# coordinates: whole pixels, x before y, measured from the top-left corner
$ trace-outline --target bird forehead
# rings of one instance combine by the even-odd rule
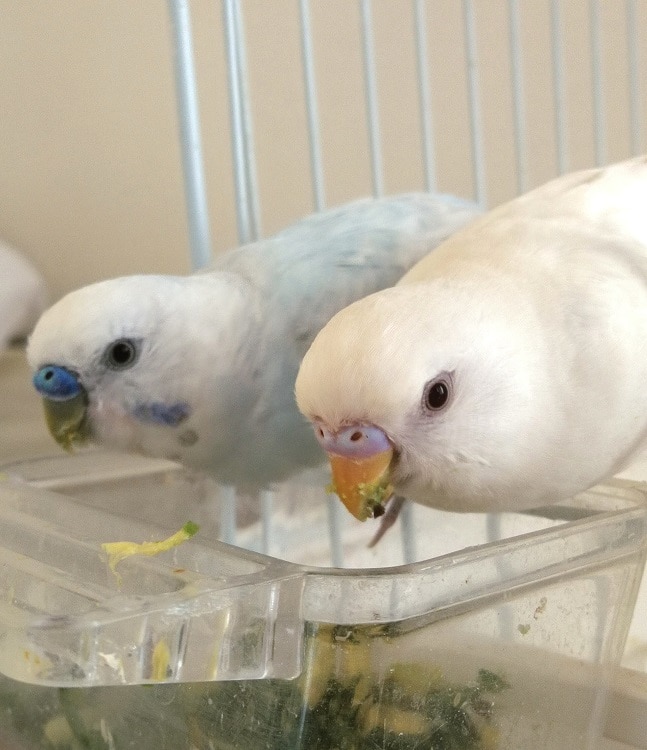
[[[123,303],[100,285],[94,285],[71,293],[52,306],[42,315],[30,337],[27,349],[27,357],[31,367],[38,367],[44,364],[82,364],[88,357],[92,357],[112,340],[122,337],[137,337],[143,316],[137,315],[136,308]]]
[[[317,336],[309,353],[319,368],[325,362],[337,364],[340,358],[359,367],[382,371],[405,369],[416,371],[417,366],[432,370],[435,362],[440,368],[445,365],[444,360],[469,347],[474,339],[473,330],[483,322],[472,311],[453,304],[451,299],[447,302],[431,288],[421,285],[414,287],[398,287],[389,289],[361,300],[338,313]]]
[[[379,419],[392,419],[395,413],[409,414],[420,405],[425,384],[443,373],[460,378],[463,385],[495,377],[505,357],[501,342],[506,342],[508,336],[497,316],[489,316],[476,303],[469,307],[461,297],[461,305],[456,305],[453,297],[429,285],[410,285],[386,290],[352,305],[333,318],[317,337],[303,361],[296,388],[297,400],[302,411],[310,417],[318,416],[331,423],[358,418],[379,423]]]
[[[297,401],[302,411],[310,417],[320,417],[331,426],[339,426],[345,421],[366,419],[378,424],[398,412],[408,412],[419,400],[421,390],[428,377],[429,367],[433,368],[426,348],[407,347],[394,331],[392,335],[386,330],[387,340],[382,336],[371,337],[356,329],[339,338],[334,331],[314,344],[304,359],[296,384]]]

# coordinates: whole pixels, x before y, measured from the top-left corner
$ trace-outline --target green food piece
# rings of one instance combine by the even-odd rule
[[[371,484],[362,483],[358,485],[358,490],[361,497],[365,504],[365,507],[369,517],[374,517],[376,509],[378,506],[383,514],[383,505],[389,500],[393,493],[393,488],[388,479],[381,479],[379,482]]]
[[[494,693],[499,693],[505,690],[510,689],[511,685],[504,679],[500,676],[486,669],[480,669],[478,675],[478,684],[481,690]]]

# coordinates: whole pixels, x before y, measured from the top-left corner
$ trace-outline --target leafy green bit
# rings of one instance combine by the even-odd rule
[[[374,483],[360,483],[358,486],[358,491],[366,508],[369,517],[373,517],[378,507],[383,513],[383,507],[393,493],[393,488],[387,479],[382,479],[378,482]]]
[[[486,669],[480,669],[478,673],[478,688],[486,692],[499,693],[512,687],[504,678]]]

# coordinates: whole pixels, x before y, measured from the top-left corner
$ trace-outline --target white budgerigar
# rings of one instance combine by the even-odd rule
[[[373,294],[341,311],[324,327],[305,356],[295,385],[299,408],[314,424],[315,431],[332,464],[333,484],[351,512],[363,519],[379,513],[392,491],[427,505],[458,511],[522,510],[565,499],[619,472],[646,447],[647,432],[647,158],[641,157],[605,168],[573,173],[556,179],[488,213],[449,239],[407,273],[395,287]]]
[[[28,354],[36,387],[44,399],[49,427],[56,440],[67,448],[88,440],[119,449],[178,460],[190,467],[209,472],[220,482],[253,489],[283,480],[296,471],[321,463],[323,456],[308,423],[297,410],[292,389],[300,361],[317,332],[334,313],[356,299],[395,283],[414,263],[480,212],[474,204],[454,197],[422,193],[377,199],[365,199],[308,217],[271,238],[224,253],[208,271],[184,277],[141,275],[104,281],[70,293],[43,315],[29,341]]]

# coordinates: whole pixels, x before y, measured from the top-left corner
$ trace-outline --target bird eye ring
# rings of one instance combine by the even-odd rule
[[[127,369],[135,364],[138,357],[138,350],[134,341],[130,339],[124,338],[112,342],[107,348],[104,354],[104,361],[107,367],[114,370],[120,370]]]
[[[427,383],[424,390],[423,399],[423,404],[426,410],[431,411],[439,411],[445,407],[449,401],[451,394],[451,381],[448,375],[442,375]]]

